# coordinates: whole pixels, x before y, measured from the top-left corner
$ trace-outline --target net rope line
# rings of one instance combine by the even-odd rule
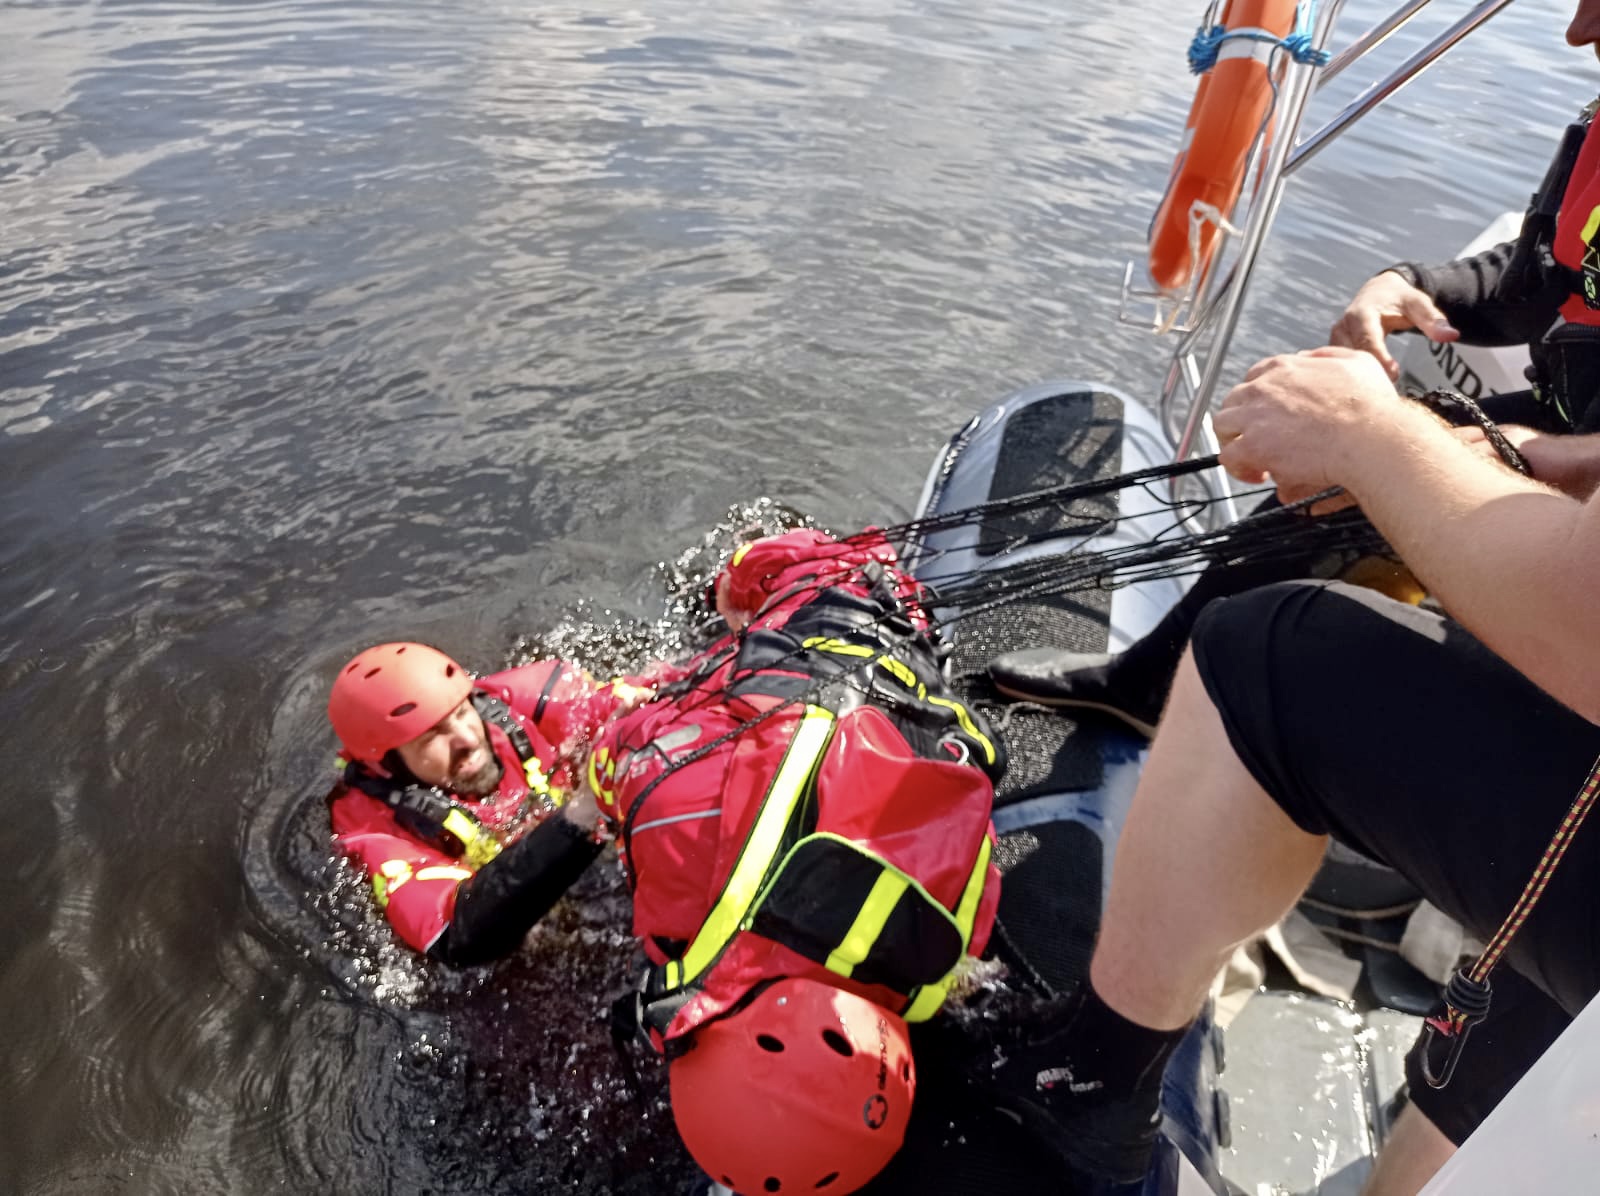
[[[1047,488],[852,534],[815,554],[819,565],[856,554],[864,545],[885,541],[900,550],[934,532],[971,527],[995,516],[1050,510],[1138,486],[1173,514],[1170,524],[1138,544],[1096,549],[1087,546],[1127,518],[1160,518],[1159,512],[1117,513],[1039,532],[980,538],[975,546],[997,548],[987,568],[938,574],[927,567],[958,549],[922,549],[918,582],[923,594],[914,602],[935,633],[971,617],[1017,602],[1075,592],[1112,589],[1153,578],[1184,576],[1216,563],[1253,563],[1332,550],[1387,551],[1387,543],[1357,508],[1311,517],[1308,509],[1343,492],[1334,487],[1293,503],[1254,512],[1216,530],[1192,532],[1192,521],[1221,497],[1177,499],[1162,496],[1153,484],[1218,467],[1216,456],[1154,466],[1107,478]],[[619,832],[625,844],[650,796],[674,773],[707,757],[738,736],[792,708],[805,705],[832,687],[850,688],[869,697],[880,692],[856,679],[874,677],[879,661],[892,657],[893,646],[880,646],[846,670],[816,680],[692,750],[666,759],[662,770],[633,798]],[[752,672],[732,671],[719,692],[700,687],[737,656],[743,637],[734,634],[721,651],[710,652],[691,673],[664,688],[664,700],[699,705],[725,695]],[[994,564],[1022,547],[1065,537],[1082,537],[1066,552],[1008,565]],[[767,599],[763,610],[798,596],[815,594],[851,578],[829,573],[825,579],[794,586]],[[889,609],[852,629],[855,634],[880,633],[888,622],[905,618],[899,610]],[[768,672],[814,650],[800,641],[789,650],[762,662],[760,672]],[[624,751],[659,750],[650,742],[618,745]],[[630,881],[636,880],[630,857],[626,863]],[[1249,492],[1268,495],[1271,486]]]
[[[1456,970],[1446,985],[1443,1012],[1425,1019],[1420,1057],[1424,1078],[1431,1088],[1442,1089],[1450,1083],[1471,1030],[1488,1017],[1492,993],[1490,977],[1545,892],[1554,873],[1600,794],[1600,759],[1595,761],[1514,906],[1472,966]],[[1446,1041],[1448,1050],[1442,1067],[1435,1068],[1432,1049],[1436,1040]]]
[[[882,539],[902,551],[915,542],[920,550],[917,609],[926,616],[932,635],[960,621],[1013,603],[1074,592],[1115,589],[1135,582],[1194,574],[1213,564],[1259,563],[1332,551],[1393,554],[1386,541],[1358,507],[1312,516],[1313,508],[1346,492],[1335,486],[1293,502],[1254,511],[1219,528],[1194,532],[1192,523],[1203,511],[1224,501],[1208,491],[1203,499],[1162,496],[1154,484],[1220,467],[1219,457],[1212,455],[1135,470],[1107,478],[1048,487],[841,537],[834,552],[818,552],[817,562],[841,558]],[[1073,549],[1028,561],[940,575],[926,568],[957,549],[929,549],[924,541],[930,534],[974,526],[991,517],[1054,509],[1066,512],[1072,503],[1116,493],[1136,486],[1175,515],[1170,524],[1139,544],[1091,550],[1088,545],[1126,519],[1151,517],[1152,513],[1114,514],[1040,532],[997,536],[961,546],[962,550],[995,546],[994,561],[1031,544],[1073,536],[1083,537]],[[647,799],[675,772],[703,759],[739,735],[789,709],[810,702],[831,686],[850,687],[870,697],[874,687],[850,679],[875,676],[879,662],[891,656],[894,648],[883,646],[849,670],[816,680],[688,753],[672,758],[631,803],[619,832],[625,845]],[[1531,476],[1528,463],[1475,401],[1450,390],[1435,390],[1412,398],[1454,426],[1477,425],[1509,469]],[[724,695],[749,673],[731,672],[722,690],[714,693],[699,687],[738,655],[743,639],[736,633],[722,651],[709,655],[694,671],[666,687],[668,702],[707,702]],[[800,585],[769,598],[762,608],[838,584],[839,576]],[[892,607],[854,630],[876,632],[905,613]],[[767,672],[812,650],[803,641],[760,667]],[[657,750],[653,742],[618,746],[626,751]],[[1245,498],[1272,493],[1266,485],[1234,497]],[[630,884],[636,881],[630,852],[625,859]]]

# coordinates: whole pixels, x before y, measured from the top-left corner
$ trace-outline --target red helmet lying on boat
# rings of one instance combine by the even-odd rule
[[[438,650],[420,643],[387,643],[364,650],[341,670],[330,695],[328,713],[335,732],[351,759],[376,766],[387,752],[420,736],[463,701],[472,690],[472,677],[463,667]]]
[[[900,1017],[863,998],[818,981],[786,977],[765,988],[747,1006],[694,1032],[689,1050],[669,1065],[671,1103],[679,1133],[695,1161],[715,1180],[741,1193],[806,1192],[850,1193],[864,1185],[885,1166],[904,1140],[916,1084],[907,1027]]]

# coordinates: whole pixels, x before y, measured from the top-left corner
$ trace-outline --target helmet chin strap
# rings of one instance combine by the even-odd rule
[[[364,762],[362,766],[371,769],[374,773],[399,785],[424,784],[421,780],[415,776],[404,762],[397,749],[391,749],[376,763]]]

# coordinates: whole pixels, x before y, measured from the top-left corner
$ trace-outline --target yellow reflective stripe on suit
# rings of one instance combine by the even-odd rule
[[[451,879],[459,882],[474,876],[472,869],[451,865],[430,866],[415,870],[406,859],[392,859],[382,863],[372,876],[372,885],[374,897],[380,909],[385,909],[393,893],[411,880],[425,880]]]
[[[744,922],[773,861],[795,809],[807,789],[832,734],[834,714],[820,707],[807,706],[725,886],[677,968],[667,967],[670,988],[692,980],[713,963]]]
[[[954,915],[961,934],[964,947],[970,944],[978,907],[986,884],[992,846],[990,838],[986,835]],[[907,1022],[917,1022],[929,1019],[943,1004],[955,975],[955,968],[937,983],[922,988],[902,1015]]]
[[[866,959],[910,881],[905,874],[885,869],[878,878],[850,928],[825,963],[827,969],[848,978],[855,967]]]

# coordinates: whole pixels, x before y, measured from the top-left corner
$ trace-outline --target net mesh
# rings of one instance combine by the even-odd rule
[[[1044,643],[1090,651],[1102,649],[1110,592],[1125,585],[1154,578],[1190,575],[1212,565],[1243,565],[1336,552],[1362,554],[1389,552],[1383,538],[1356,507],[1314,517],[1309,510],[1334,494],[1328,491],[1297,503],[1266,507],[1222,526],[1212,509],[1224,501],[1204,490],[1182,490],[1169,484],[1175,479],[1218,467],[1213,457],[1028,491],[843,537],[835,548],[818,551],[823,566],[831,552],[842,558],[884,539],[903,557],[916,549],[923,612],[938,611],[937,628],[955,629],[952,670],[970,686],[992,654],[1021,644]],[[711,755],[735,736],[789,708],[815,701],[830,687],[854,688],[870,699],[870,685],[862,681],[892,649],[885,647],[853,674],[832,674],[813,683],[799,685],[776,705],[687,754],[677,756],[633,802],[634,810],[669,774]],[[949,566],[952,550],[927,547],[932,533],[955,528],[978,528],[978,550],[991,561],[982,568]],[[1088,751],[1077,764],[1069,753],[1040,778],[1020,776],[1010,793],[1042,786],[1081,788],[1094,781],[1081,770],[1097,767]],[[1158,531],[1135,542],[1106,545],[1104,539],[1125,517],[1119,495],[1135,487],[1142,489],[1141,527],[1150,528],[1154,509]],[[705,685],[727,662],[727,656],[711,654],[679,688],[697,703],[716,698]],[[1066,536],[1066,549],[1003,564],[1021,548],[1048,541],[1058,549]],[[802,639],[787,654],[764,667],[780,667],[812,650]],[[824,567],[813,593],[838,582]],[[878,624],[904,619],[904,612],[885,610]],[[1052,754],[1053,761],[1072,740],[1070,730]],[[808,587],[800,586],[785,595],[805,597]]]

